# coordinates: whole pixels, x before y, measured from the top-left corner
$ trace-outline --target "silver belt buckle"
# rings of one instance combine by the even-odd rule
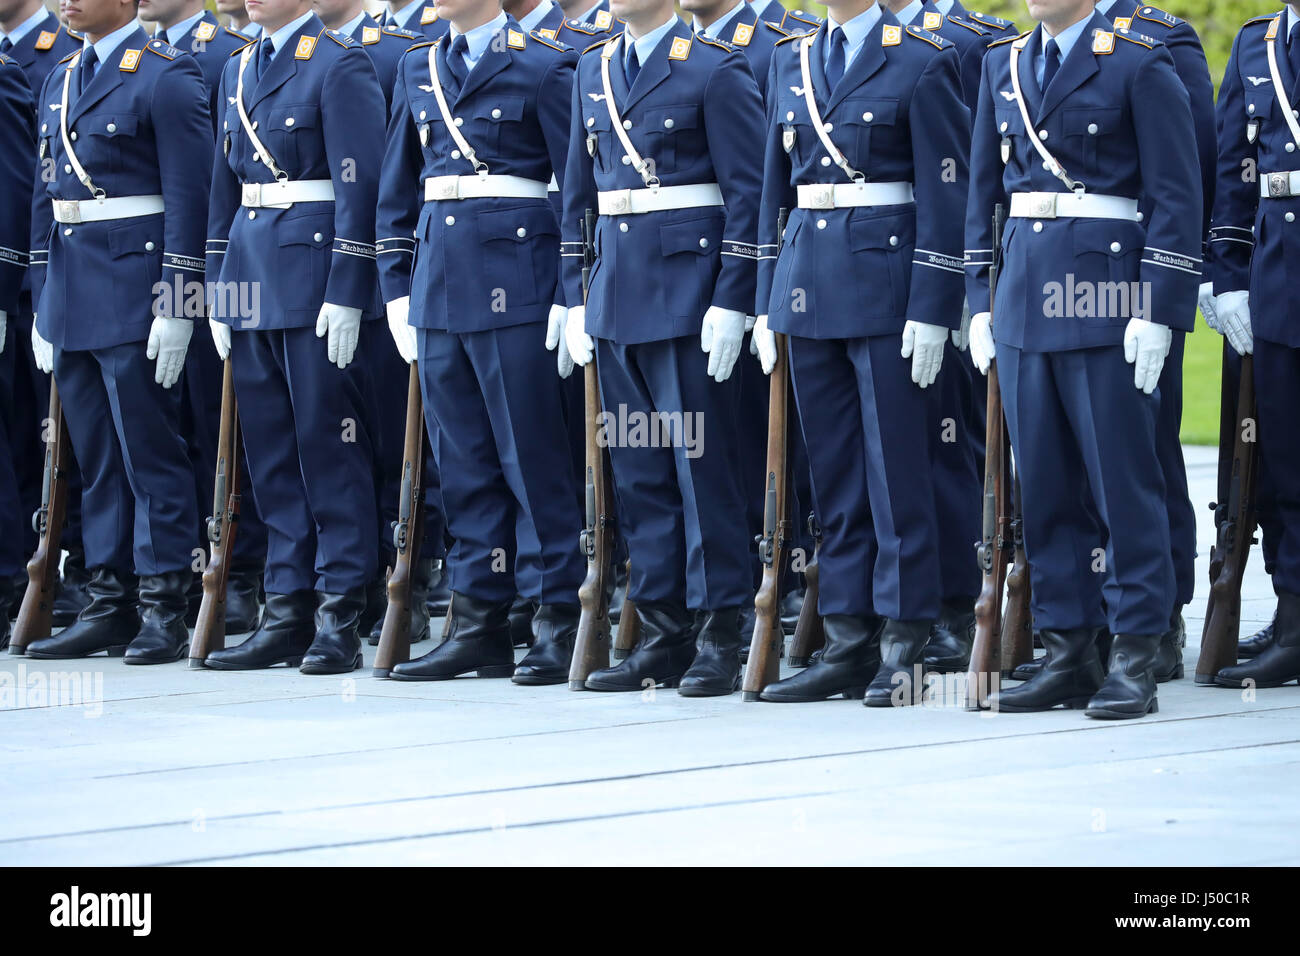
[[[1273,198],[1285,198],[1291,196],[1290,179],[1290,172],[1277,172],[1268,174],[1268,180],[1269,196]]]
[[[813,190],[812,205],[813,208],[830,210],[835,208],[834,189],[833,185],[819,185]]]
[[[460,199],[460,177],[450,176],[438,183],[436,190],[438,194],[438,198],[444,200],[453,200]]]
[[[262,207],[262,184],[256,183],[248,183],[241,186],[241,204],[246,207],[254,208],[258,208]]]
[[[612,209],[612,214],[619,214],[630,213],[632,205],[631,200],[632,189],[613,190],[609,201]]]
[[[1053,193],[1030,193],[1030,217],[1037,219],[1052,219],[1057,218],[1057,196]]]
[[[67,224],[77,224],[81,223],[81,209],[79,201],[75,200],[55,200],[58,211],[57,218],[59,222]]]

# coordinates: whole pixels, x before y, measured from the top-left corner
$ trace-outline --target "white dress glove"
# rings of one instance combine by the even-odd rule
[[[146,347],[146,354],[149,359],[156,360],[155,382],[165,388],[171,388],[179,378],[183,368],[193,329],[193,321],[189,319],[154,317]]]
[[[1134,365],[1134,385],[1146,394],[1151,394],[1155,389],[1172,341],[1172,333],[1169,327],[1146,320],[1134,318],[1129,321],[1125,331],[1124,340],[1125,361]]]
[[[960,351],[964,351],[968,348],[970,336],[971,314],[968,301],[964,299],[962,309],[962,319],[960,329],[952,330],[951,335],[953,345]]]
[[[218,356],[223,362],[229,357],[231,350],[231,327],[215,319],[209,319],[209,324],[212,337]]]
[[[991,329],[991,312],[980,312],[972,316],[969,332],[969,351],[973,363],[982,374],[986,374],[992,361],[996,356],[995,346]]]
[[[744,312],[710,306],[704,315],[701,332],[701,349],[710,355],[707,372],[718,383],[726,381],[730,376],[740,351],[745,329],[746,316]]]
[[[37,368],[44,373],[51,374],[53,370],[53,346],[43,338],[36,327],[34,318],[31,338],[34,357]]]
[[[904,358],[912,357],[912,381],[923,389],[935,381],[941,366],[943,357],[943,348],[950,335],[950,330],[942,326],[908,320],[903,329],[901,355]]]
[[[418,353],[417,340],[415,329],[409,325],[409,295],[386,303],[387,319],[391,335],[401,358],[409,365],[415,361]]]
[[[769,317],[766,313],[758,316],[752,332],[751,349],[758,357],[762,368],[765,374],[771,374],[775,366],[777,358],[775,335],[769,328]]]
[[[546,350],[557,351],[557,368],[560,379],[567,379],[571,374],[575,366],[574,362],[565,343],[565,327],[569,310],[565,307],[554,303],[550,308],[545,344]]]
[[[316,324],[316,334],[318,338],[325,338],[328,334],[327,345],[328,360],[340,369],[345,369],[351,362],[354,356],[358,340],[362,313],[362,309],[339,306],[327,302],[322,305]]]
[[[7,335],[7,312],[0,310],[0,354],[3,354],[5,347]]]
[[[1224,334],[1232,348],[1241,355],[1253,353],[1253,336],[1249,308],[1249,293],[1245,291],[1230,291],[1216,297],[1214,306],[1220,331]]]
[[[1212,330],[1222,333],[1223,330],[1218,318],[1212,282],[1207,281],[1200,284],[1198,291],[1198,307],[1204,318],[1206,323]]]
[[[585,306],[577,306],[568,309],[565,324],[564,336],[566,345],[573,362],[579,366],[586,366],[591,360],[594,353],[594,343],[590,335],[585,331]]]

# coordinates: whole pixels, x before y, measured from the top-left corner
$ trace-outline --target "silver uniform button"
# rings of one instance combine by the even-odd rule
[[[622,124],[625,130],[630,130],[632,127],[632,121],[625,119]]]
[[[1252,114],[1255,112],[1255,104],[1248,104],[1247,111]]]
[[[106,126],[106,131],[110,133],[116,132],[117,128],[115,123],[110,122]]]
[[[256,219],[256,210],[250,210],[248,214],[248,220],[252,220]]]
[[[625,222],[619,224],[619,230],[624,233],[628,232],[629,228],[628,224]]]
[[[321,242],[323,239],[323,234],[318,232],[314,234],[313,239],[314,242]]]
[[[631,159],[627,154],[623,155],[621,160],[624,165],[631,165]]]
[[[831,160],[829,156],[821,158],[821,164],[824,166],[828,166],[831,164]]]
[[[999,131],[1002,132],[1007,132],[1009,123],[1005,121],[1000,124]]]
[[[1119,253],[1122,248],[1121,243],[1117,241],[1113,241],[1110,245],[1111,252],[1115,253]]]
[[[65,236],[69,236],[72,235],[72,229],[70,228],[65,228],[64,233]]]
[[[1295,214],[1292,212],[1286,212],[1284,219],[1289,223],[1294,222],[1295,218]]]
[[[587,126],[590,127],[594,126],[595,121],[595,117],[588,117],[586,123]]]
[[[1295,146],[1294,142],[1288,142],[1284,145],[1287,152],[1292,152],[1295,150]]]
[[[454,159],[460,159],[461,155],[459,148],[452,151],[451,156]]]
[[[259,121],[254,120],[252,124],[252,128],[255,132],[258,129]]]
[[[1143,213],[1139,211],[1136,215],[1136,220],[1139,222],[1143,221],[1144,217]]]
[[[824,219],[819,219],[817,222],[817,229],[825,229],[827,225],[827,221]]]
[[[1039,130],[1038,133],[1039,138],[1044,141],[1048,139],[1048,135],[1049,135],[1047,130]]]
[[[1037,232],[1041,232],[1043,229],[1043,223],[1040,221],[1035,221],[1033,225],[1033,231]]]
[[[254,163],[261,162],[260,154],[255,151],[252,155],[252,160]]]
[[[665,128],[669,129],[673,128],[675,124],[673,119],[670,117],[665,119],[663,124]]]
[[[787,111],[786,118],[787,121],[793,121],[795,117],[795,113],[792,111]]]
[[[829,133],[833,131],[833,124],[829,122],[825,122],[823,128],[824,132]]]
[[[147,241],[145,244],[145,251],[150,252],[154,251],[156,245],[151,241]]]
[[[701,248],[708,248],[709,242],[706,237],[700,237],[699,244]]]
[[[864,113],[862,117],[864,121],[869,123],[874,120],[874,113],[869,111]]]
[[[70,138],[72,141],[76,141],[78,137],[77,131],[70,132]]]
[[[1088,133],[1091,135],[1095,135],[1098,133],[1099,129],[1098,125],[1095,123],[1090,123],[1087,128]]]
[[[463,126],[464,121],[462,117],[456,117],[454,120],[455,126],[459,127]]]
[[[519,227],[516,231],[516,235],[520,238],[524,238],[527,234],[527,230],[523,227]]]
[[[450,215],[445,217],[445,224],[452,227],[455,223],[455,217]]]
[[[502,114],[500,108],[494,108],[491,112],[491,117],[494,119],[499,119]]]
[[[889,242],[891,247],[896,247],[899,243],[898,236],[894,235],[889,237]]]
[[[419,120],[425,120],[427,116],[427,112],[423,110],[419,112]]]
[[[289,117],[285,119],[285,125],[288,127],[294,125],[295,121],[293,117]]]
[[[72,172],[72,168],[70,164],[65,164],[64,168],[65,172],[66,173],[70,173]]]
[[[42,133],[46,133],[48,130],[48,124],[42,124],[42,125],[41,129]]]

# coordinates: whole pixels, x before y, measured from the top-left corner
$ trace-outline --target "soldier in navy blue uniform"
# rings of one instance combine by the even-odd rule
[[[407,0],[403,4],[393,0],[388,0],[388,9],[382,22],[386,26],[421,34],[428,39],[435,39],[446,34],[448,29],[447,20],[441,16],[433,0]]]
[[[619,666],[594,672],[585,684],[589,690],[639,690],[645,681],[675,685],[687,696],[730,694],[739,682],[739,608],[753,598],[737,429],[740,375],[733,374],[753,300],[762,133],[762,100],[744,54],[730,44],[693,33],[664,0],[614,0],[611,12],[626,23],[623,35],[589,47],[577,65],[564,220],[568,306],[567,343],[574,360],[584,365],[596,353],[603,407],[610,418],[612,466],[631,563],[628,599],[636,601],[643,629],[641,642]],[[585,310],[580,292],[578,225],[588,208],[598,210],[596,265]],[[649,419],[655,441],[629,428],[634,416]],[[699,612],[698,652],[691,611]],[[660,422],[676,423],[676,431],[665,434]],[[692,442],[685,429],[700,424]]]
[[[964,203],[969,122],[962,102],[957,52],[952,44],[918,27],[905,27],[881,5],[851,1],[830,6],[827,25],[779,44],[773,58],[769,105],[755,338],[765,371],[775,363],[774,331],[787,333],[795,398],[807,443],[822,528],[820,606],[826,629],[826,650],[808,670],[764,690],[765,701],[812,701],[836,695],[863,697],[869,706],[911,703],[919,692],[914,672],[940,611],[940,551],[928,441],[929,389],[940,372],[946,344],[961,321],[960,214]],[[781,257],[776,257],[778,211],[791,209]]]
[[[360,665],[366,586],[378,572],[372,376],[356,353],[367,354],[372,336],[383,334],[376,301],[374,212],[382,153],[384,96],[363,45],[327,29],[305,0],[265,0],[251,10],[264,35],[228,59],[221,83],[221,149],[215,158],[208,228],[208,275],[214,280],[212,332],[219,356],[231,356],[248,464],[268,534],[264,616],[260,628],[243,644],[211,654],[206,664],[217,669],[257,668],[286,663],[308,673],[343,673]],[[254,308],[242,291],[259,291]]]
[[[1269,478],[1276,541],[1272,579],[1278,602],[1271,632],[1250,649],[1256,656],[1219,672],[1215,683],[1230,687],[1274,687],[1300,678],[1300,464],[1297,460],[1294,419],[1300,401],[1300,325],[1290,268],[1300,260],[1295,240],[1300,204],[1300,120],[1300,16],[1290,6],[1279,12],[1247,21],[1236,37],[1219,95],[1216,201],[1212,217],[1211,264],[1217,326],[1238,355],[1253,354],[1260,457]],[[1258,170],[1255,177],[1242,176],[1243,167]]]
[[[425,409],[454,545],[448,560],[453,600],[449,638],[423,658],[396,666],[391,676],[400,680],[443,680],[472,671],[482,677],[513,676],[516,683],[547,684],[566,681],[578,620],[577,588],[585,571],[572,535],[582,518],[555,360],[545,349],[548,328],[563,325],[558,224],[546,190],[552,175],[563,189],[574,52],[536,33],[526,34],[495,0],[450,0],[439,9],[452,25],[446,38],[412,47],[400,65],[381,186],[379,217],[381,280],[394,339],[407,362],[418,358]],[[515,668],[508,616],[517,593],[536,606],[533,649]]]
[[[1195,142],[1190,102],[1167,49],[1149,36],[1116,28],[1086,0],[1060,0],[1030,9],[1041,16],[1041,26],[1015,40],[996,41],[986,56],[972,146],[971,195],[967,212],[967,290],[970,303],[987,301],[992,210],[1001,202],[1009,209],[994,318],[984,311],[972,318],[970,348],[973,361],[984,371],[996,354],[1006,417],[1021,483],[1025,546],[1031,570],[1032,613],[1048,655],[1035,677],[996,696],[996,706],[1010,712],[1086,706],[1089,717],[1138,718],[1156,709],[1155,665],[1174,601],[1174,574],[1165,504],[1166,485],[1156,452],[1159,379],[1173,333],[1194,309],[1201,268],[1201,175],[1195,152],[1169,146]],[[1107,628],[1114,637],[1104,678],[1096,637]]]
[[[47,253],[44,248],[30,251],[30,268],[23,280],[16,312],[8,316],[13,335],[22,345],[12,357],[10,384],[14,400],[8,410],[9,451],[18,486],[18,496],[0,499],[0,509],[14,508],[22,533],[15,545],[28,554],[35,548],[36,536],[30,518],[40,505],[44,455],[42,436],[49,390],[49,377],[35,366],[32,350],[27,346],[32,330],[32,313]],[[34,98],[39,93],[51,68],[82,45],[39,0],[1,0],[0,5],[0,50],[21,64]],[[68,481],[68,511],[61,543],[67,554],[63,563],[53,613],[55,626],[69,625],[89,600],[85,587],[90,577],[86,570],[80,530],[80,478],[74,461]],[[50,225],[48,202],[33,208],[39,222]]]
[[[791,10],[787,8],[778,0],[755,0],[748,4],[753,12],[760,18],[781,28],[792,34],[812,30],[819,26],[823,21],[813,13],[801,9]]]
[[[135,21],[136,5],[130,0],[85,0],[68,17],[86,36],[85,46],[49,74],[40,97],[39,156],[52,161],[37,173],[36,188],[49,203],[54,224],[47,236],[33,236],[33,247],[50,250],[32,339],[39,366],[54,371],[84,480],[84,533],[91,600],[72,625],[56,636],[29,644],[30,657],[75,657],[106,650],[133,663],[159,663],[180,658],[188,645],[185,617],[197,515],[193,475],[179,431],[181,391],[177,386],[194,324],[188,308],[171,290],[203,279],[200,218],[207,201],[207,181],[193,172],[210,156],[211,121],[200,70],[192,58],[145,33]]]
[[[18,482],[10,437],[14,407],[13,372],[16,357],[27,351],[27,342],[14,336],[8,316],[14,316],[16,327],[23,284],[27,274],[30,222],[28,188],[32,180],[30,156],[35,149],[35,119],[34,100],[20,62],[0,52],[0,139],[7,145],[0,153],[0,399],[4,406],[0,414],[0,512],[0,650],[9,643],[9,616],[18,592],[15,582],[24,570],[23,532]]]

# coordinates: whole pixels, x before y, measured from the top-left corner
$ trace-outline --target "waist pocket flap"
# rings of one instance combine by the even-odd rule
[[[134,254],[143,255],[161,256],[163,243],[161,218],[157,216],[141,217],[134,221],[122,223],[108,228],[108,244],[111,257],[115,259]]]
[[[1089,253],[1106,255],[1114,259],[1141,252],[1144,246],[1144,234],[1139,224],[1121,220],[1075,220],[1072,231],[1073,251],[1076,256]]]
[[[685,222],[662,225],[660,229],[661,253],[665,256],[683,253],[693,253],[699,255],[708,255],[720,249],[722,228],[720,222],[712,222],[708,220],[694,220]]]
[[[539,235],[559,236],[559,231],[552,208],[547,203],[534,206],[478,213],[477,224],[480,239],[484,241],[503,240],[526,242]]]
[[[333,214],[323,216],[310,216],[292,219],[282,219],[275,227],[278,237],[278,245],[283,246],[309,245],[320,249],[332,244],[334,223]]]
[[[889,216],[883,217],[852,219],[849,224],[849,238],[851,251],[859,251],[871,249],[892,250],[900,250],[914,245],[916,228],[914,216]]]

